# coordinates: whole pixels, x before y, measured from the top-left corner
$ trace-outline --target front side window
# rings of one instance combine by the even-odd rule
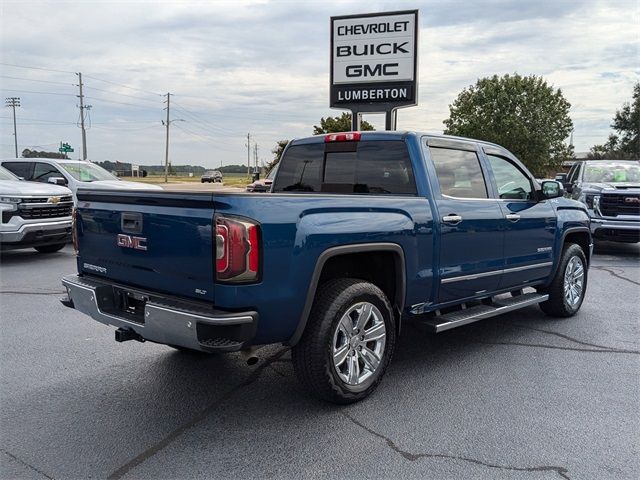
[[[431,157],[435,166],[437,178],[443,195],[459,198],[488,198],[486,185],[477,154],[471,151],[460,150],[445,148],[429,147]]]
[[[526,200],[530,200],[534,198],[532,185],[530,179],[516,166],[508,160],[502,157],[488,154],[488,158],[495,178],[498,190],[499,199]]]
[[[34,181],[46,183],[49,178],[55,177],[59,177],[64,178],[64,177],[57,168],[47,163],[40,162],[36,162],[34,167],[34,171],[32,180]]]
[[[365,141],[354,146],[353,151],[325,151],[325,144],[296,145],[289,147],[281,160],[274,190],[276,192],[298,191],[307,192],[340,193],[410,194],[416,194],[415,181],[406,144],[402,141]]]

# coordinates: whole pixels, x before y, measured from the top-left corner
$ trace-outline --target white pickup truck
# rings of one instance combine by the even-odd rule
[[[0,166],[0,249],[5,250],[11,249],[34,248],[41,253],[53,253],[63,248],[71,239],[71,230],[73,202],[72,192],[66,187],[55,185],[23,181],[7,170]]]

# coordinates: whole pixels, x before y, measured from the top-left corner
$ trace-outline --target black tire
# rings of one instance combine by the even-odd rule
[[[205,183],[205,180],[203,179],[201,179],[201,183]]]
[[[539,289],[539,293],[545,293],[549,294],[549,300],[539,304],[542,311],[549,316],[558,317],[570,317],[576,314],[580,308],[583,302],[587,288],[588,270],[587,261],[584,252],[580,246],[576,244],[569,243],[564,247],[558,268],[550,285],[543,289]],[[583,281],[581,290],[577,300],[573,304],[568,301],[565,295],[565,287],[564,283],[568,265],[573,258],[577,258],[583,267]]]
[[[372,393],[380,382],[392,357],[395,346],[396,336],[395,318],[390,302],[382,291],[376,286],[363,280],[355,279],[338,279],[329,281],[320,287],[316,295],[305,330],[299,343],[292,348],[293,365],[298,378],[305,387],[317,397],[338,404],[348,404],[362,400]],[[373,371],[369,370],[369,377],[357,385],[350,385],[339,376],[333,360],[333,348],[340,322],[344,314],[362,301],[374,306],[383,319],[377,319],[379,327],[383,320],[386,334],[378,366]],[[374,341],[359,347],[354,346],[352,351],[344,361],[352,355],[356,358],[355,362],[359,362],[362,356],[359,352],[356,356],[355,349],[368,348]],[[362,371],[367,372],[366,366],[362,362]],[[366,323],[360,333],[365,332]],[[359,366],[356,371],[361,371]]]
[[[43,246],[33,247],[40,253],[54,253],[62,249],[66,246],[66,243],[61,243],[59,244],[55,244]]]

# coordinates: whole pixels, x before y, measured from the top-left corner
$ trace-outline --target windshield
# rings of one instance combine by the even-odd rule
[[[583,181],[594,183],[612,183],[635,182],[640,182],[640,165],[630,162],[627,163],[620,162],[616,163],[611,163],[587,165],[585,171]]]
[[[277,170],[277,164],[275,167],[271,169],[267,175],[266,174],[265,180],[273,180],[276,174]]]
[[[101,167],[87,162],[79,162],[77,163],[61,163],[61,166],[78,181],[88,182],[104,180],[120,180]]]
[[[20,179],[14,175],[6,169],[5,168],[0,166],[0,180],[9,180],[16,181]]]

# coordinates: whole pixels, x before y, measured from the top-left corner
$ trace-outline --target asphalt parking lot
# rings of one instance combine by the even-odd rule
[[[640,382],[640,245],[600,244],[591,267],[586,301],[577,316],[563,320],[548,319],[535,307],[433,336],[418,325],[406,325],[386,378],[372,397],[356,405],[341,407],[321,403],[306,395],[294,378],[288,350],[278,345],[258,349],[259,362],[250,366],[243,354],[208,356],[183,354],[163,345],[115,342],[113,330],[59,304],[62,289],[58,278],[76,270],[71,247],[47,256],[29,250],[5,253],[1,258],[0,281],[0,374],[0,478],[437,478],[581,479],[636,478],[640,469]]]

